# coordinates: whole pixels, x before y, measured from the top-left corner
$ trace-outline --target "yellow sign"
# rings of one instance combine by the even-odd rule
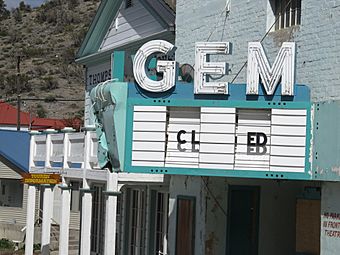
[[[44,174],[26,173],[28,174],[23,174],[22,177],[21,182],[25,184],[48,184],[53,185],[60,184],[62,180],[61,179],[61,175],[59,174]]]

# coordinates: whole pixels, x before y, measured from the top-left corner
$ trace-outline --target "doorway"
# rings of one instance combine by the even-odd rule
[[[258,240],[259,218],[259,206],[260,188],[256,186],[229,186],[228,205],[228,216],[227,223],[228,227],[227,232],[227,242],[226,255],[258,255]]]

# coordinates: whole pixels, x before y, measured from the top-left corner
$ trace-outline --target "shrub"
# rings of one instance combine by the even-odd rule
[[[8,32],[9,31],[4,30],[0,30],[0,37],[4,37],[9,35]]]
[[[14,250],[15,246],[15,244],[7,239],[2,238],[1,240],[0,238],[0,249],[7,250]]]
[[[22,16],[21,12],[19,8],[17,8],[13,11],[12,16],[13,16],[15,21],[17,22],[21,22],[22,20]]]
[[[57,89],[59,86],[58,81],[52,77],[50,76],[47,77],[43,79],[44,82],[42,88],[44,90],[50,90]]]
[[[24,92],[28,92],[32,90],[32,87],[30,83],[29,82],[29,78],[28,76],[24,74],[20,74],[16,75],[17,74],[14,74],[6,76],[5,81],[5,90],[10,94],[12,94]]]
[[[48,103],[55,102],[57,101],[55,97],[56,96],[50,95],[48,95],[45,99],[44,101]]]
[[[28,47],[29,48],[24,48],[22,49],[23,53],[26,57],[41,57],[44,53],[44,49],[40,48]]]
[[[40,104],[38,104],[36,109],[37,115],[39,118],[46,118],[47,114],[47,113],[44,107]]]

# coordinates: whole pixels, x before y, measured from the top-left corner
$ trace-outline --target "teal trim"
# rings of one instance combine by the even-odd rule
[[[116,16],[123,0],[102,0],[102,1],[93,20],[82,44],[78,52],[77,51],[76,59],[79,59],[97,52],[111,24],[113,20]]]
[[[239,101],[217,100],[191,100],[169,99],[153,99],[131,98],[129,96],[127,105],[126,130],[126,139],[124,171],[135,173],[167,174],[205,176],[237,177],[244,178],[286,179],[301,180],[311,180],[312,178],[310,171],[311,167],[309,160],[311,139],[311,123],[310,119],[311,115],[311,102],[286,102],[258,101]],[[132,153],[133,118],[133,109],[134,105],[140,105],[151,106],[155,105],[160,106],[176,106],[199,107],[229,107],[242,108],[265,109],[307,109],[306,138],[305,171],[300,173],[267,171],[237,170],[230,170],[194,168],[182,168],[160,167],[147,167],[133,166],[131,165]]]
[[[125,148],[126,126],[126,122],[127,100],[128,88],[127,83],[121,83],[115,82],[110,87],[110,91],[112,99],[116,103],[114,113],[115,126],[116,138],[117,142],[120,165],[123,166],[125,161]]]
[[[112,55],[112,66],[111,71],[112,69],[112,73],[111,77],[113,77],[113,79],[118,79],[119,82],[124,82],[124,76],[125,58],[125,52],[123,51],[114,51],[114,53]]]
[[[96,130],[98,141],[98,160],[100,168],[109,167],[116,171],[120,171],[122,168],[124,160],[126,114],[127,104],[127,98],[128,88],[127,83],[115,82],[109,82],[96,86],[91,92],[91,99],[94,103],[93,107],[95,116]]]
[[[313,135],[313,156],[312,154],[313,162],[312,169],[313,179],[327,181],[340,181],[340,117],[340,101],[330,101],[326,102],[314,103],[314,112]]]
[[[169,106],[192,107],[226,107],[245,108],[268,109],[310,109],[312,103],[308,102],[281,102],[280,105],[276,102],[258,101],[239,101],[217,100],[192,100],[170,99],[156,99],[128,98],[128,105],[131,106],[137,105],[152,106]]]

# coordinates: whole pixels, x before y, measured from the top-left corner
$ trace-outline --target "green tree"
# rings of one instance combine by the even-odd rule
[[[10,12],[6,9],[6,5],[4,1],[5,0],[0,0],[0,20],[2,20],[6,19],[10,17]]]

